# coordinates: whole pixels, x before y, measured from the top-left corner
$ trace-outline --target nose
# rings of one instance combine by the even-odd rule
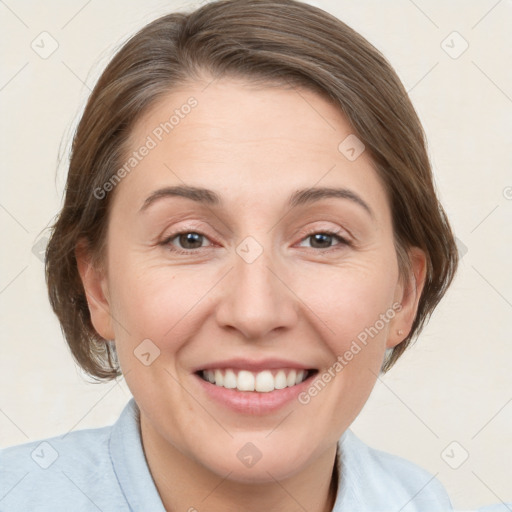
[[[262,254],[255,260],[250,262],[234,252],[234,265],[224,281],[221,292],[221,296],[216,309],[216,320],[221,328],[229,328],[237,330],[247,339],[253,341],[260,341],[293,326],[298,320],[298,300],[287,282],[287,274],[282,265],[278,264],[269,251],[263,250]]]

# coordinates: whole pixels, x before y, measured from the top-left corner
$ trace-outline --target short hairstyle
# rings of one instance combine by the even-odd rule
[[[104,340],[94,329],[75,257],[76,245],[84,239],[94,256],[101,257],[113,191],[100,200],[93,192],[110,180],[123,163],[134,124],[156,103],[175,88],[189,85],[204,76],[238,78],[267,85],[278,85],[308,89],[329,100],[344,114],[358,138],[363,142],[384,185],[391,210],[395,245],[401,278],[410,275],[408,248],[419,247],[427,254],[426,280],[411,331],[386,357],[382,370],[387,372],[421,330],[453,279],[458,263],[456,244],[445,213],[436,196],[423,128],[399,78],[382,54],[363,37],[337,18],[318,8],[293,0],[222,0],[207,4],[189,13],[172,13],[149,23],[124,44],[104,70],[89,98],[73,138],[63,206],[53,226],[46,253],[46,277],[50,301],[75,360],[89,374],[98,379],[111,379],[121,374],[113,340]]]

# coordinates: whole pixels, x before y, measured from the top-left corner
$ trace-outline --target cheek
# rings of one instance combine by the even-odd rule
[[[390,320],[394,317],[393,302],[398,274],[391,263],[385,266],[383,257],[382,262],[362,261],[338,268],[318,268],[315,272],[315,279],[301,282],[299,295],[319,320],[317,322],[334,357],[350,349],[354,341],[365,348],[365,352],[371,352],[368,347],[382,353]]]
[[[181,330],[181,324],[185,324],[184,320],[199,302],[209,288],[209,279],[205,272],[190,272],[164,265],[152,266],[146,263],[134,261],[112,271],[110,278],[113,293],[112,298],[113,314],[129,333],[129,337],[133,340],[148,338],[154,340],[157,344],[170,337]],[[119,336],[124,337],[127,333],[119,329]]]

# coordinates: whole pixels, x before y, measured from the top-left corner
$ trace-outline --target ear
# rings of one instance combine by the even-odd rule
[[[93,264],[93,259],[85,241],[80,241],[75,250],[75,255],[79,273],[86,295],[92,323],[95,329],[100,336],[107,340],[114,340],[115,336],[112,326],[111,308],[109,302],[107,280],[104,270],[99,268]]]
[[[410,263],[410,274],[398,284],[395,295],[395,302],[401,303],[401,309],[398,311],[390,325],[390,330],[386,345],[387,348],[393,348],[403,341],[407,337],[411,330],[417,311],[420,298],[425,284],[426,274],[426,256],[423,250],[417,247],[413,247],[408,250],[408,254]]]

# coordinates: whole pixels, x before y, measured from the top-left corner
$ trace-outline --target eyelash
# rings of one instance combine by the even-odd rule
[[[347,246],[351,247],[352,245],[350,241],[340,236],[336,232],[329,230],[320,230],[315,230],[307,231],[301,233],[301,242],[306,239],[311,237],[316,234],[326,235],[327,236],[337,240],[339,243],[333,246],[323,249],[315,248],[311,248],[312,250],[324,252],[330,252]],[[192,233],[208,239],[207,235],[204,234],[199,231],[189,229],[185,229],[171,234],[162,241],[160,245],[170,247],[172,252],[179,254],[185,254],[189,255],[205,247],[201,247],[193,249],[183,249],[177,248],[170,243],[181,235]]]

